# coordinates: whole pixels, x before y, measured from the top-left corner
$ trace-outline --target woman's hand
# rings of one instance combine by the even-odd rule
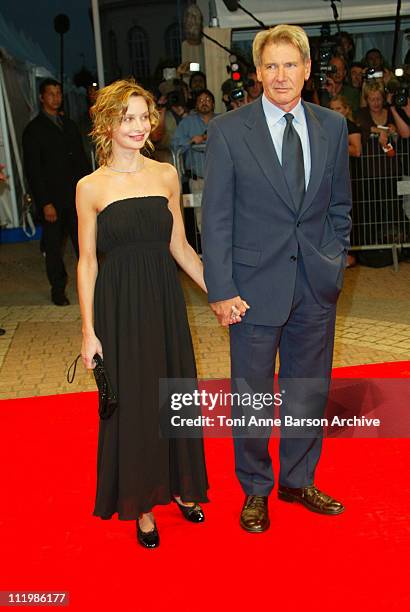
[[[387,145],[388,141],[388,132],[382,130],[379,136],[379,142],[382,147],[384,147]]]
[[[94,369],[96,364],[93,360],[94,355],[97,353],[103,358],[102,347],[100,340],[93,334],[91,335],[83,336],[81,351],[81,355],[84,366],[88,369]]]

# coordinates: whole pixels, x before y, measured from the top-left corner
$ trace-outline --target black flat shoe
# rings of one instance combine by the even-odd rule
[[[195,523],[199,523],[204,522],[205,518],[203,511],[200,505],[195,503],[193,506],[185,506],[181,504],[175,499],[174,500],[186,520]]]
[[[138,518],[136,522],[137,524],[137,539],[140,544],[146,548],[155,548],[159,546],[160,542],[159,538],[159,534],[155,522],[153,529],[148,532],[145,532],[140,529]]]

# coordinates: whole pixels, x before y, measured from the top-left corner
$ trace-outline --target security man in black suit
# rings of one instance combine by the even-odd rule
[[[65,291],[67,275],[63,259],[63,249],[66,237],[69,235],[78,258],[78,242],[77,219],[75,204],[75,193],[77,181],[91,171],[83,147],[80,134],[75,123],[59,113],[62,102],[62,91],[60,83],[52,79],[45,79],[40,86],[40,99],[42,107],[40,112],[26,127],[23,134],[23,146],[25,170],[31,192],[40,215],[43,229],[43,247],[45,254],[47,276],[51,286],[51,298],[54,304],[61,306],[69,304]]]

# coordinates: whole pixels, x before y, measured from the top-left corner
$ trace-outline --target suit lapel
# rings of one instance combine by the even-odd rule
[[[245,142],[267,178],[276,192],[286,205],[294,212],[294,206],[292,197],[290,193],[272,141],[260,99],[251,105],[250,113],[244,125],[249,129],[245,138]],[[308,187],[298,216],[306,211],[312,203],[322,180],[328,156],[328,139],[311,105],[303,103],[308,129],[311,159],[311,172]]]
[[[307,124],[309,137],[311,160],[311,171],[308,186],[300,211],[300,215],[305,212],[312,202],[321,183],[326,165],[328,153],[328,138],[313,110],[311,105],[303,103]]]
[[[245,125],[248,130],[245,136],[245,142],[272,186],[284,203],[294,212],[294,204],[285,179],[269,130],[263,110],[261,99],[252,104],[251,111]]]
[[[58,127],[57,125],[42,112],[40,112],[39,115],[40,118],[43,123],[43,125],[47,127],[49,129],[53,130],[53,133],[56,134],[58,133],[60,136],[63,134],[64,126],[64,122],[63,124],[63,128]]]

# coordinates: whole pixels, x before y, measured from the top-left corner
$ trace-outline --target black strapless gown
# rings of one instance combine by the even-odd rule
[[[100,420],[97,463],[97,489],[94,515],[106,518],[117,512],[120,520],[136,519],[140,513],[149,512],[156,504],[168,504],[175,495],[180,495],[184,501],[206,502],[208,486],[202,439],[167,439],[159,435],[158,378],[196,378],[196,369],[184,298],[175,262],[169,250],[173,219],[164,196],[131,197],[113,202],[97,216],[97,250],[105,256],[99,270],[95,288],[94,307],[96,336],[102,341],[104,362],[111,381],[118,394],[118,408],[109,420]]]

